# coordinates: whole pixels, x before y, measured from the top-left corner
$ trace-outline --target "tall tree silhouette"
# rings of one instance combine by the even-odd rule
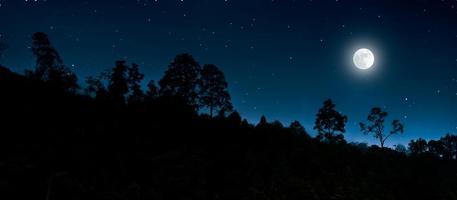
[[[326,141],[327,142],[340,142],[344,141],[344,136],[341,134],[345,133],[345,127],[347,120],[347,116],[343,115],[335,110],[335,105],[330,98],[323,103],[323,107],[319,109],[318,113],[316,115],[316,119],[314,129],[318,131],[317,139]]]
[[[362,122],[359,123],[361,131],[365,134],[373,134],[374,137],[379,140],[382,149],[383,147],[384,149],[384,145],[387,139],[393,135],[403,133],[404,129],[404,127],[402,123],[398,120],[393,120],[392,125],[392,130],[387,134],[384,133],[384,125],[385,119],[388,115],[388,113],[384,111],[382,111],[382,109],[378,107],[373,107],[375,108],[372,108],[367,118],[367,119],[369,123],[368,125]]]
[[[62,60],[56,49],[52,46],[50,41],[46,33],[38,32],[32,35],[32,41],[33,39],[32,51],[36,58],[36,68],[34,72],[28,72],[29,76],[45,81],[47,81],[61,88],[66,90],[73,91],[78,87],[77,82],[77,77],[69,68],[64,65]]]
[[[115,66],[112,70],[111,73],[108,78],[109,78],[108,91],[110,98],[113,102],[119,105],[124,105],[125,103],[125,96],[129,91],[128,66],[127,68],[126,61],[122,60],[118,61],[117,60]]]
[[[170,96],[178,96],[183,98],[189,105],[196,106],[198,94],[197,90],[201,68],[197,61],[189,54],[181,54],[176,56],[172,62],[169,65],[163,77],[159,82],[161,95]]]
[[[128,103],[131,104],[135,104],[140,103],[144,101],[145,95],[142,89],[140,84],[144,77],[144,73],[143,75],[139,70],[139,66],[136,64],[134,62],[130,68],[128,68],[128,82],[131,93],[128,98]]]
[[[234,109],[231,103],[231,98],[227,89],[228,85],[225,79],[223,72],[219,70],[217,66],[210,64],[204,65],[201,71],[201,79],[199,83],[200,88],[199,93],[199,97],[200,107],[207,107],[209,110],[211,118],[214,110],[222,111],[221,115]]]

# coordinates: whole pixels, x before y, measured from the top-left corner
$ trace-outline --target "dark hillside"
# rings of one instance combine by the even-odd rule
[[[347,143],[324,143],[310,137],[306,133],[290,127],[285,127],[278,122],[263,122],[256,126],[246,123],[236,112],[221,116],[198,115],[193,107],[177,96],[159,96],[153,101],[132,105],[121,105],[108,101],[63,91],[48,82],[30,79],[1,67],[0,72],[0,104],[2,108],[1,133],[0,187],[4,198],[12,199],[402,199],[457,199],[457,185],[456,162],[427,155],[410,156],[385,148],[371,147],[365,150]]]

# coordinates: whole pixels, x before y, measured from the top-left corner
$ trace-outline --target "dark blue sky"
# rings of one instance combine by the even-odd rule
[[[405,143],[412,138],[437,138],[449,132],[457,132],[457,2],[448,0],[420,0],[416,1],[336,0],[329,1],[307,0],[95,0],[88,1],[72,0],[0,0],[0,41],[7,43],[10,47],[0,61],[4,65],[18,72],[34,67],[34,59],[30,53],[31,34],[38,31],[46,32],[68,66],[73,66],[82,82],[89,75],[93,75],[112,66],[115,60],[122,59],[140,64],[142,70],[146,75],[146,83],[150,79],[159,80],[170,61],[177,53],[190,52],[201,64],[214,63],[225,72],[236,109],[245,117],[255,123],[262,113],[270,120],[278,119],[287,125],[292,120],[300,120],[311,133],[316,112],[326,98],[333,98],[338,109],[349,117],[347,140],[373,143],[373,138],[361,134],[356,124],[365,119],[370,107],[381,106],[390,113],[389,121],[396,117],[405,123],[406,131],[404,135],[395,137],[387,144]],[[377,58],[374,67],[366,71],[357,70],[352,63],[352,54],[361,47],[370,48]]]

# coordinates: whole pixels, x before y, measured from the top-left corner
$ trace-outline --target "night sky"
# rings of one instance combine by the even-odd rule
[[[457,133],[457,0],[420,0],[414,1],[337,0],[329,1],[307,0],[95,0],[88,1],[74,0],[0,0],[0,41],[8,44],[9,48],[0,60],[2,64],[18,72],[34,67],[34,59],[30,50],[32,33],[41,31],[48,33],[53,44],[60,53],[66,65],[74,68],[83,86],[85,77],[96,74],[113,66],[115,60],[122,59],[139,64],[146,75],[144,84],[150,79],[159,80],[169,62],[176,54],[189,52],[202,64],[217,64],[225,73],[235,108],[251,122],[256,123],[263,113],[270,120],[279,120],[287,125],[293,120],[299,120],[311,134],[316,133],[312,129],[316,112],[326,98],[332,98],[340,111],[349,116],[346,138],[350,141],[374,143],[374,138],[361,134],[357,122],[364,121],[372,106],[380,106],[390,113],[388,120],[399,119],[405,124],[405,133],[387,142],[389,146],[399,143],[405,144],[412,138],[436,139],[449,132]],[[375,56],[375,65],[367,70],[356,69],[352,61],[353,53],[360,48],[370,48]]]

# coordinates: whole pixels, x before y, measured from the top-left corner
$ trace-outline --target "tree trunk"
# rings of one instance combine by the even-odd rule
[[[384,140],[382,132],[382,131],[378,126],[377,133],[377,134],[379,137],[381,148],[384,148]]]

